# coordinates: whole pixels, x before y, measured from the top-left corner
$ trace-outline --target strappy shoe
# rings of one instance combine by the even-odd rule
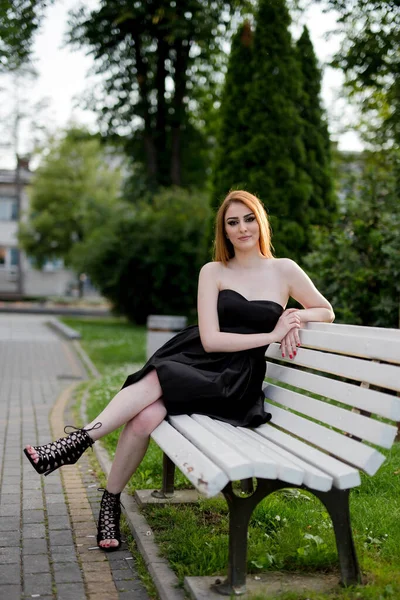
[[[96,442],[89,436],[88,432],[101,427],[102,423],[98,422],[90,429],[79,429],[69,425],[64,428],[65,433],[68,433],[67,428],[73,427],[74,431],[70,433],[65,437],[41,446],[32,446],[39,457],[39,461],[35,463],[33,459],[25,447],[24,452],[37,473],[41,474],[48,475],[63,465],[74,465],[88,447],[90,447]]]
[[[98,522],[97,544],[103,551],[110,552],[120,549],[121,545],[120,523],[121,509],[120,493],[116,494],[112,494],[103,488],[99,488],[98,491],[103,491]],[[119,545],[106,547],[100,546],[100,542],[107,540],[117,540]]]

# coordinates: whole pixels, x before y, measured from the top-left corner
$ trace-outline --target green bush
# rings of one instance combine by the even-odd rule
[[[113,304],[115,311],[138,323],[144,323],[148,314],[195,314],[197,282],[199,269],[208,260],[208,248],[210,212],[208,197],[201,192],[184,190],[179,188],[169,188],[163,190],[148,201],[142,200],[134,204],[122,202],[110,220],[100,228],[96,228],[85,242],[76,247],[74,261],[77,268],[89,275],[92,281]]]

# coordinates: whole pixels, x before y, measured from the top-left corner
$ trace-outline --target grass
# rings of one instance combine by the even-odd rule
[[[351,491],[351,507],[353,532],[358,555],[366,585],[344,589],[338,588],[329,594],[293,592],[281,595],[280,600],[377,600],[389,598],[400,599],[400,472],[400,444],[395,444],[390,451],[384,451],[388,458],[375,477],[362,476],[362,485]],[[260,503],[252,516],[249,529],[248,554],[248,572],[253,574],[277,570],[308,573],[338,573],[338,561],[331,521],[323,506],[310,494],[300,490],[281,490]],[[224,499],[216,498],[209,500],[202,500],[193,506],[147,507],[144,513],[153,529],[162,554],[167,557],[181,583],[186,575],[220,575],[226,572],[228,549],[228,514]],[[89,383],[88,416],[93,419],[121,386],[127,374],[139,368],[144,359],[145,333],[143,328],[135,328],[119,319],[62,319],[82,333],[84,347],[102,374],[101,379]],[[155,488],[161,486],[162,466],[162,452],[151,442],[147,455],[129,483],[128,490],[132,492],[136,488]],[[115,451],[118,433],[114,432],[104,440],[111,457]],[[177,487],[188,487],[188,482],[177,472]],[[252,600],[265,600],[265,596],[259,595]]]

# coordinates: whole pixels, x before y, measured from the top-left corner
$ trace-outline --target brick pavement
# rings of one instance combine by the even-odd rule
[[[137,576],[132,558],[124,546],[117,552],[106,554],[95,548],[95,520],[98,510],[97,483],[90,472],[86,454],[76,466],[65,467],[46,477],[38,476],[23,454],[22,449],[26,443],[41,444],[63,434],[64,418],[71,382],[85,377],[81,366],[69,346],[45,325],[45,318],[37,316],[11,315],[0,315],[0,572],[0,600],[9,600],[37,597],[46,600],[119,600],[124,599],[147,600],[148,597]]]

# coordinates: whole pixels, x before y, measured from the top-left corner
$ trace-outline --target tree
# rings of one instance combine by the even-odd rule
[[[245,108],[248,98],[248,93],[252,78],[253,50],[253,34],[250,23],[246,21],[238,30],[232,40],[231,50],[221,103],[219,118],[219,129],[217,137],[217,148],[213,171],[212,205],[217,209],[222,200],[232,188],[247,189],[249,173],[243,151],[249,140],[249,129],[246,120]]]
[[[115,311],[123,314],[137,323],[145,323],[148,314],[195,314],[198,272],[208,257],[208,226],[210,211],[207,195],[196,190],[189,191],[172,187],[160,191],[150,199],[149,195],[136,203],[121,203],[102,227],[94,228],[80,247],[76,248],[74,264],[89,275],[92,281],[112,303]]]
[[[372,147],[387,147],[388,143],[395,143],[399,148],[400,142],[400,58],[398,50],[400,43],[400,14],[398,0],[385,0],[378,2],[374,0],[323,0],[326,5],[339,13],[338,24],[343,37],[341,47],[332,64],[345,72],[347,86],[351,97],[358,102],[365,117],[365,126],[361,130]]]
[[[30,55],[33,36],[39,27],[43,16],[44,8],[52,1],[44,0],[0,0],[0,71],[11,71],[18,67],[28,59]]]
[[[127,140],[130,153],[136,165],[144,164],[146,183],[154,188],[158,185],[190,185],[183,158],[187,160],[189,151],[195,152],[201,144],[192,142],[200,136],[199,128],[193,124],[201,113],[201,104],[206,96],[208,105],[215,94],[223,54],[222,46],[238,8],[248,3],[244,0],[186,0],[179,2],[164,0],[131,2],[127,0],[102,0],[99,9],[89,11],[83,7],[72,15],[70,26],[70,40],[74,45],[86,47],[95,58],[97,73],[104,75],[104,89],[93,94],[88,103],[99,112],[102,131],[105,135],[122,136]],[[200,183],[204,183],[204,167]]]
[[[333,192],[333,184],[332,179],[330,141],[326,117],[321,104],[321,74],[307,27],[304,27],[303,32],[296,45],[298,59],[302,74],[302,81],[301,100],[299,104],[299,109],[303,124],[303,142],[306,156],[305,169],[312,183],[312,188],[309,201],[310,223],[331,226],[336,210],[336,202]]]
[[[26,253],[35,259],[37,266],[42,266],[47,259],[62,258],[67,266],[74,266],[72,251],[81,244],[92,229],[107,222],[115,206],[120,184],[119,169],[110,167],[107,162],[105,152],[98,139],[91,138],[86,131],[79,129],[70,129],[61,140],[53,140],[48,149],[48,153],[35,173],[31,186],[30,211],[20,225],[19,240]]]
[[[306,264],[314,281],[332,303],[338,321],[371,326],[400,327],[400,239],[399,234],[400,222],[399,183],[400,159],[398,151],[386,152],[364,154],[361,175],[354,169],[350,169],[344,177],[343,188],[346,193],[335,227],[329,232],[323,229],[316,229],[315,251],[306,258]]]
[[[248,189],[263,198],[267,209],[270,214],[274,237],[274,245],[278,255],[284,255],[297,259],[308,249],[308,231],[310,216],[308,209],[312,190],[312,182],[305,169],[306,155],[303,140],[303,127],[298,108],[298,104],[301,98],[301,73],[289,30],[290,17],[284,0],[260,0],[254,39],[254,53],[253,76],[245,112],[245,119],[248,123],[249,129],[248,142],[244,149],[246,164],[248,171]]]

